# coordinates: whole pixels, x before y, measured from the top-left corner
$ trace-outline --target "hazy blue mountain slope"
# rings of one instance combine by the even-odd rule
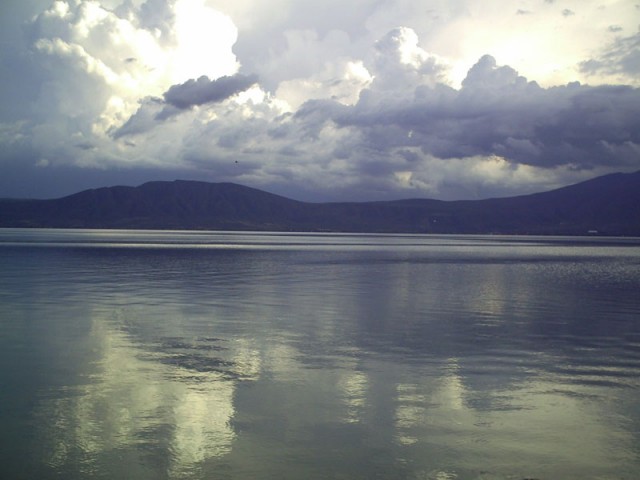
[[[443,201],[424,199],[414,199],[385,202],[339,203],[312,203],[300,202],[252,188],[229,183],[211,183],[192,181],[150,182],[137,187],[108,187],[83,191],[63,198],[47,200],[0,200],[0,226],[8,227],[197,229],[373,232],[452,233],[574,234],[597,233],[615,235],[640,235],[640,172],[628,174],[612,174],[552,191],[516,197],[470,201]]]

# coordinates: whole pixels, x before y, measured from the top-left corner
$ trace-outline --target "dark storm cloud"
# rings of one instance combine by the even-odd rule
[[[567,165],[577,168],[593,168],[598,166],[627,167],[637,162],[640,154],[640,93],[638,89],[624,86],[584,86],[577,83],[561,87],[543,88],[521,76],[511,67],[497,65],[492,57],[484,56],[469,72],[460,91],[441,84],[434,87],[417,86],[411,96],[392,102],[372,84],[371,88],[362,92],[359,102],[350,108],[330,101],[306,102],[296,114],[296,120],[307,124],[312,132],[320,131],[322,122],[328,119],[340,126],[354,128],[359,134],[358,150],[380,155],[403,148],[418,148],[424,153],[441,159],[498,155],[511,162],[543,167]]]
[[[115,138],[143,133],[153,128],[156,122],[165,120],[193,107],[211,103],[220,103],[236,94],[246,90],[257,82],[257,77],[252,75],[248,76],[237,74],[232,76],[225,76],[212,81],[207,76],[202,76],[196,80],[191,79],[184,83],[172,86],[163,94],[163,98],[148,97],[142,101],[136,113],[131,116],[124,125],[111,134]]]
[[[295,114],[294,118],[302,127],[303,135],[308,138],[317,139],[327,120],[330,119],[340,119],[345,113],[349,111],[349,108],[334,100],[309,100],[302,105]]]
[[[166,103],[179,109],[188,109],[192,107],[210,103],[220,102],[236,94],[246,90],[253,85],[257,83],[258,79],[255,75],[246,76],[239,74],[231,76],[224,76],[215,80],[211,80],[206,76],[202,76],[195,80],[191,79],[182,84],[172,86],[164,94],[164,99]]]

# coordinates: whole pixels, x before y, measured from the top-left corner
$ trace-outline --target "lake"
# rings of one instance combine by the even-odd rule
[[[379,235],[2,229],[0,241],[0,477],[10,479],[418,479],[423,480],[634,479],[640,471],[640,238]]]

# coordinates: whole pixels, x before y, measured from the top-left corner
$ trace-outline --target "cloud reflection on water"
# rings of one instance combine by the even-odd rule
[[[62,471],[79,461],[89,470],[95,470],[110,457],[117,458],[125,452],[138,458],[134,464],[152,466],[144,460],[149,454],[162,459],[162,451],[169,454],[165,465],[170,477],[182,477],[208,458],[221,456],[229,452],[236,434],[229,424],[234,414],[233,395],[235,386],[219,372],[192,371],[180,366],[163,363],[157,352],[144,350],[149,347],[134,343],[129,335],[118,329],[97,310],[92,319],[91,340],[99,346],[93,353],[91,372],[85,383],[61,395],[52,395],[41,399],[36,415],[39,419],[41,434],[47,442],[47,463],[56,470]],[[163,469],[162,464],[153,467]]]
[[[337,250],[333,252],[258,251],[228,252],[72,249],[40,250],[14,268],[15,280],[0,284],[7,293],[0,314],[5,331],[11,320],[17,329],[13,336],[43,355],[32,426],[49,469],[72,478],[106,471],[114,477],[157,478],[202,477],[221,470],[239,478],[289,476],[331,477],[434,478],[456,475],[458,479],[501,478],[584,478],[637,464],[637,377],[640,361],[635,324],[637,301],[629,293],[635,277],[633,264],[617,260],[614,278],[581,273],[604,270],[602,265],[568,259],[533,261],[516,250],[487,247],[476,251],[440,245],[416,253]],[[613,280],[620,287],[616,309],[610,309]],[[12,346],[27,359],[33,351]],[[595,285],[591,296],[583,293]]]
[[[332,439],[338,449],[348,449],[352,435],[375,450],[396,442],[399,456],[414,467],[426,472],[434,461],[450,468],[474,470],[484,456],[500,452],[506,458],[529,458],[542,465],[566,464],[568,471],[585,473],[616,458],[628,462],[634,438],[606,424],[612,413],[600,411],[601,405],[588,399],[598,397],[598,387],[579,386],[582,395],[565,395],[554,388],[555,377],[538,377],[507,386],[480,385],[472,381],[468,359],[450,358],[439,369],[408,369],[387,359],[367,359],[367,352],[356,350],[330,368],[316,368],[302,357],[306,353],[285,344],[272,345],[260,338],[227,343],[227,350],[208,353],[223,354],[232,376],[216,369],[193,368],[194,361],[183,363],[162,361],[174,354],[167,345],[178,346],[175,339],[160,342],[131,334],[98,310],[92,319],[91,344],[98,345],[86,383],[59,395],[41,399],[38,411],[50,466],[60,472],[72,466],[89,474],[126,454],[128,463],[158,470],[138,472],[143,476],[156,475],[178,478],[200,476],[210,461],[241,462],[233,452],[245,430],[263,422],[267,430],[255,430],[251,442],[275,441],[295,456],[296,445],[306,445],[328,425],[334,424]],[[195,357],[203,353],[181,342],[184,355]],[[251,380],[251,399],[246,398],[247,388],[237,390],[243,379]],[[151,467],[148,456],[157,459],[167,455],[165,462]],[[267,439],[279,428],[285,428],[284,437]],[[612,453],[610,444],[630,446]],[[546,443],[540,440],[555,431],[553,441]],[[465,459],[455,458],[459,450],[465,450]],[[572,465],[573,458],[582,457],[581,465]],[[275,375],[271,381],[261,377],[266,373]],[[377,432],[373,438],[366,437],[371,428]],[[349,434],[350,425],[361,425]],[[388,421],[379,413],[388,411]],[[556,450],[557,443],[566,447]]]

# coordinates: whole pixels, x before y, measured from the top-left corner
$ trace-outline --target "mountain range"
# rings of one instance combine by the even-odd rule
[[[298,201],[256,189],[231,183],[210,183],[195,181],[149,182],[137,187],[116,186],[87,190],[63,198],[43,200],[0,199],[0,227],[143,229],[177,229],[285,231],[379,232],[396,233],[585,235],[590,234],[640,236],[640,171],[633,173],[619,173],[602,176],[580,183],[550,191],[528,195],[480,200],[446,201],[423,199],[371,202],[315,203]]]

